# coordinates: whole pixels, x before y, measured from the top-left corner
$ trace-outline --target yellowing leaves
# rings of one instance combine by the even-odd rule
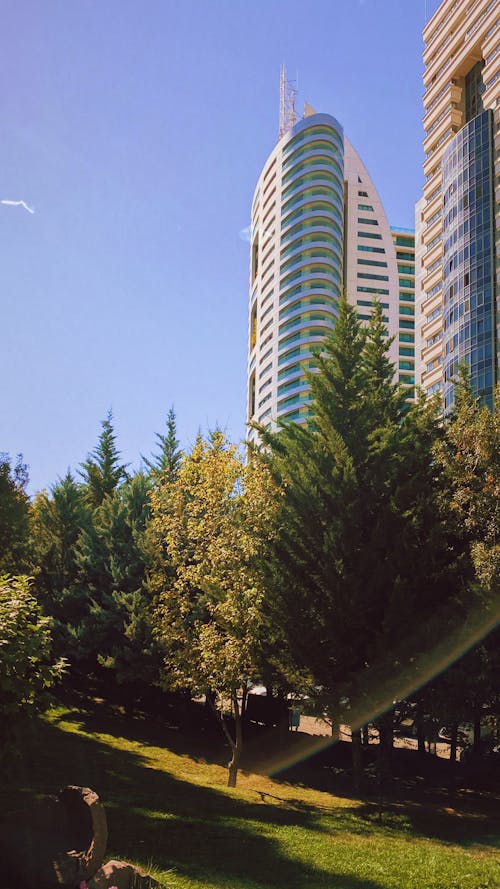
[[[259,556],[263,542],[272,532],[272,520],[276,507],[276,493],[266,466],[255,456],[245,463],[237,447],[227,443],[222,433],[214,432],[208,441],[199,437],[190,455],[184,458],[176,480],[162,487],[152,495],[154,533],[166,543],[166,555],[172,574],[172,582],[162,588],[158,613],[158,631],[165,647],[166,679],[174,673],[178,682],[196,677],[196,687],[202,691],[215,691],[222,695],[233,695],[257,669],[260,640],[263,632],[261,608],[263,593],[259,576]],[[157,573],[165,578],[164,565],[157,565]]]

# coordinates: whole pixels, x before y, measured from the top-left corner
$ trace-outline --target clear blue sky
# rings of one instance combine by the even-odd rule
[[[338,118],[371,173],[393,224],[413,226],[413,206],[422,185],[421,30],[439,3],[435,0],[318,0],[311,5],[295,0],[51,0],[20,0],[2,4],[0,199],[24,200],[35,212],[0,204],[1,269],[0,450],[23,453],[30,468],[32,492],[51,485],[70,467],[74,470],[96,444],[101,421],[111,407],[122,454],[134,466],[154,448],[154,431],[163,431],[168,406],[175,404],[181,441],[188,448],[198,431],[220,424],[235,441],[245,435],[248,246],[238,235],[248,224],[255,181],[277,137],[280,64],[285,60],[291,77],[299,72],[298,108],[305,102]]]

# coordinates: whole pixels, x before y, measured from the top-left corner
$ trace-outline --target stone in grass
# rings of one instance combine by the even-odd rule
[[[160,885],[156,880],[130,863],[115,860],[111,860],[102,866],[88,883],[88,889],[112,889],[113,886],[117,889],[153,889]]]
[[[70,889],[91,878],[101,865],[105,852],[107,840],[107,828],[105,812],[97,794],[88,788],[68,786],[56,797],[47,797],[31,802],[30,806],[10,815],[0,825],[0,859],[3,873],[17,889],[56,889],[61,886]]]

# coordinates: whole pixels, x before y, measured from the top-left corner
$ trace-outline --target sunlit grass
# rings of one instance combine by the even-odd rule
[[[59,709],[42,721],[28,742],[22,763],[0,792],[0,803],[5,807],[12,799],[13,784],[24,795],[53,792],[67,783],[89,785],[99,793],[107,809],[109,828],[108,856],[130,860],[151,871],[166,886],[187,889],[245,889],[321,887],[336,889],[498,889],[500,883],[498,822],[490,824],[484,816],[407,804],[389,809],[379,824],[377,806],[254,774],[241,773],[236,790],[226,788],[227,772],[201,738],[189,741],[178,733],[104,713]]]

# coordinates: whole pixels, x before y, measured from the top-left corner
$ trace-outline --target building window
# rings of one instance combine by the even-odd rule
[[[387,268],[387,262],[383,261],[378,261],[370,259],[364,259],[358,258],[357,263],[359,265],[381,267]]]
[[[357,292],[368,293],[380,295],[389,295],[389,290],[380,288],[376,288],[360,286],[357,286]]]
[[[389,277],[387,276],[375,274],[369,273],[371,274],[366,274],[358,272],[356,277],[359,279],[365,279],[383,281],[389,281]]]

